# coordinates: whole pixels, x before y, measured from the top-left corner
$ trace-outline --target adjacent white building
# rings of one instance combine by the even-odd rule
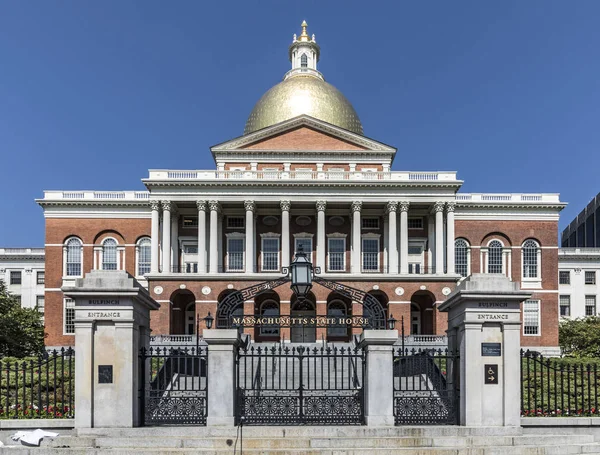
[[[600,299],[599,275],[600,271],[600,248],[559,248],[559,315],[564,318],[579,318],[598,315],[598,303]]]
[[[41,312],[44,312],[45,303],[44,299],[45,271],[45,252],[44,248],[0,248],[0,280],[4,281],[9,292],[17,297],[20,301],[22,306],[28,308],[34,308],[37,306]]]

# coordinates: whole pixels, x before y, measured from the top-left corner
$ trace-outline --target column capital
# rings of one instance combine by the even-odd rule
[[[246,211],[255,212],[256,208],[255,202],[252,200],[245,200],[244,203],[244,207]]]
[[[207,207],[207,201],[201,200],[197,200],[196,203],[198,211],[206,211]]]
[[[165,200],[161,202],[163,211],[172,211],[174,207],[173,208],[173,203],[170,201]]]
[[[280,201],[280,207],[282,211],[290,211],[291,207],[291,201],[287,200],[284,200]]]
[[[447,202],[446,205],[446,212],[453,212],[455,211],[456,203],[457,202]]]
[[[354,212],[360,212],[362,209],[362,201],[353,201],[351,205],[351,211]]]
[[[213,200],[212,200],[208,202],[209,208],[211,211],[215,211],[219,212],[220,210],[220,205],[219,201]]]
[[[438,201],[433,205],[432,212],[435,213],[439,212],[443,212],[444,208],[444,202]]]
[[[400,211],[403,212],[408,212],[410,204],[410,202],[408,201],[401,201],[399,204]]]
[[[161,202],[156,200],[152,200],[154,201],[150,201],[150,206],[152,211],[159,211],[161,206]]]
[[[398,202],[392,201],[388,201],[386,205],[386,213],[395,212],[397,212],[398,208]]]
[[[326,209],[326,201],[317,201],[316,203],[316,207],[317,211],[325,211]]]

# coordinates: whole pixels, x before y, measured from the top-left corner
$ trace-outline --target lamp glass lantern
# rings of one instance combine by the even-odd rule
[[[290,264],[291,274],[291,288],[299,300],[303,300],[305,298],[312,287],[313,268],[312,263],[308,261],[306,253],[304,253],[301,246],[296,253],[294,261]]]

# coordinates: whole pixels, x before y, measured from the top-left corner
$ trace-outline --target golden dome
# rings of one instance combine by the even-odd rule
[[[295,74],[276,85],[264,94],[254,107],[246,123],[244,134],[248,134],[261,129],[304,114],[340,127],[358,134],[363,134],[363,129],[359,118],[351,103],[347,100],[343,94],[332,85],[319,78],[312,75]]]

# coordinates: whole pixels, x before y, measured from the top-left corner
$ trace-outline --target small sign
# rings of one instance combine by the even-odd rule
[[[484,367],[485,368],[484,375],[485,379],[484,383],[487,384],[498,384],[498,364],[485,364]]]
[[[501,343],[485,343],[485,342],[481,344],[481,355],[484,356],[501,356]]]
[[[113,366],[111,365],[99,365],[98,368],[98,374],[99,384],[112,384],[113,382]]]

